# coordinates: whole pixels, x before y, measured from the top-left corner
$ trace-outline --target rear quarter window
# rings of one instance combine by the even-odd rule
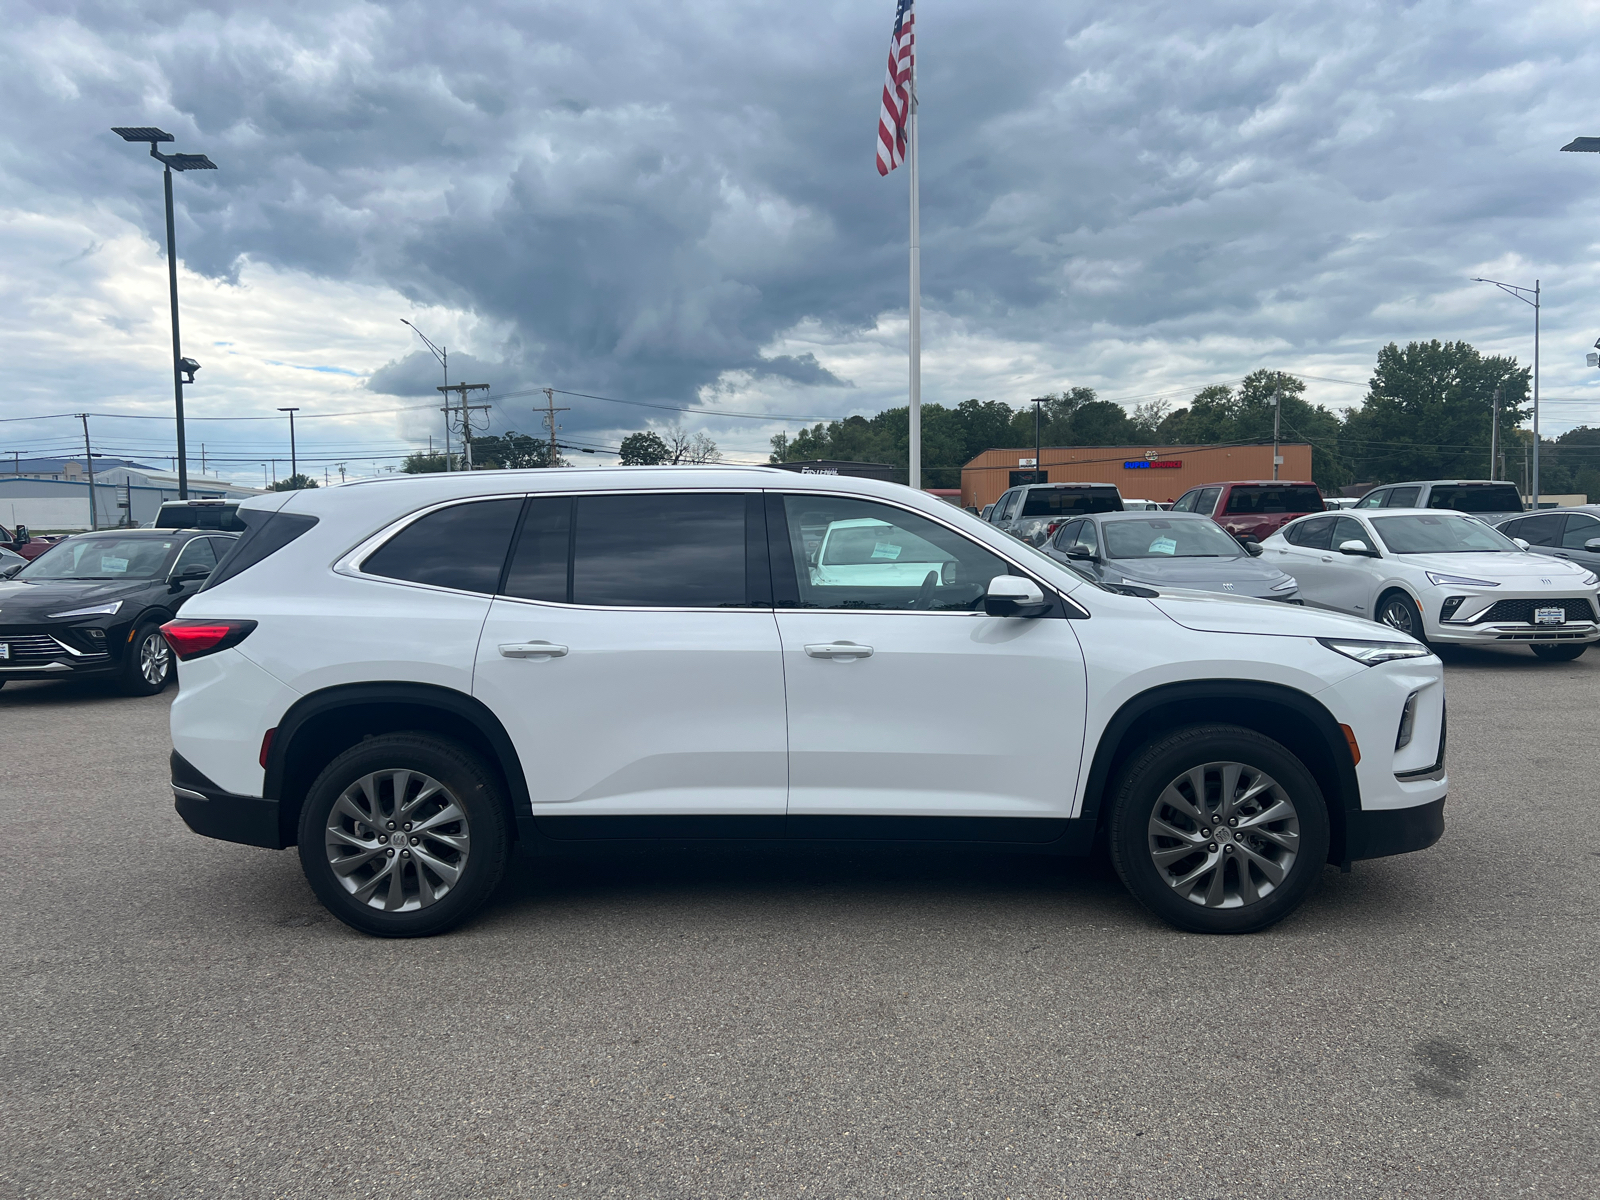
[[[1430,493],[1428,507],[1432,509],[1446,509],[1469,513],[1517,512],[1522,510],[1522,501],[1515,485],[1436,487]]]
[[[312,516],[255,510],[245,510],[238,514],[245,529],[243,535],[231,541],[200,591],[215,587],[259,563],[297,539],[318,523],[318,518]]]
[[[398,580],[490,595],[497,590],[515,526],[524,502],[520,497],[463,502],[426,514],[399,531],[362,563],[361,572]]]
[[[1268,515],[1289,513],[1298,514],[1324,511],[1325,506],[1317,488],[1302,487],[1294,488],[1236,487],[1231,491],[1226,507],[1226,514]]]
[[[1115,490],[1039,489],[1027,492],[1021,516],[1028,517],[1067,516],[1122,511],[1120,496]]]

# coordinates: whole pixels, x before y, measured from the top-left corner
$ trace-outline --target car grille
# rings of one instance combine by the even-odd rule
[[[0,643],[8,644],[10,648],[9,658],[0,659],[0,665],[19,665],[74,657],[55,639],[47,635],[12,635],[0,634]]]
[[[1496,623],[1533,623],[1535,609],[1557,607],[1565,609],[1567,622],[1596,620],[1594,605],[1587,598],[1577,597],[1561,597],[1548,599],[1506,599],[1496,603],[1472,622],[1473,624]]]

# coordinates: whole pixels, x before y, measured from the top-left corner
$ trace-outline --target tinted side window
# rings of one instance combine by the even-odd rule
[[[1113,490],[1065,489],[1034,489],[1025,493],[1026,498],[1020,516],[1046,516],[1119,511],[1121,507],[1118,495]]]
[[[798,596],[780,598],[780,606],[809,608],[917,610],[979,610],[990,579],[1008,573],[1007,564],[993,553],[928,518],[888,505],[844,497],[786,495],[783,500],[787,533],[775,536],[775,553],[782,554],[785,540],[792,558]]]
[[[1568,523],[1560,544],[1565,548],[1583,550],[1587,541],[1600,537],[1600,520],[1581,514],[1573,514],[1568,516]]]
[[[1198,491],[1192,491],[1182,496],[1178,501],[1173,504],[1170,511],[1185,512],[1193,511],[1195,502],[1199,494]]]
[[[202,567],[209,571],[215,567],[217,559],[211,538],[194,538],[183,547],[172,569],[175,574],[193,568]]]
[[[1017,491],[1007,491],[998,503],[994,519],[998,521],[1008,519],[1012,511],[1020,497],[1021,493]]]
[[[524,502],[521,497],[461,503],[432,512],[408,525],[365,560],[360,569],[366,574],[474,592],[491,593],[496,592],[516,521]]]
[[[242,514],[246,528],[244,535],[232,542],[201,590],[213,588],[275,553],[316,525],[318,517],[243,509]]]
[[[1306,519],[1299,527],[1299,535],[1296,544],[1303,548],[1324,550],[1330,548],[1332,534],[1337,518],[1330,517]]]
[[[1414,507],[1420,494],[1420,487],[1398,487],[1391,490],[1384,503],[1384,507]]]
[[[1054,538],[1054,544],[1058,549],[1065,550],[1073,546],[1078,539],[1078,535],[1084,523],[1080,521],[1070,521],[1061,527],[1057,532]]]
[[[1503,531],[1507,537],[1521,538],[1533,545],[1548,546],[1556,546],[1560,539],[1565,517],[1559,514],[1546,514],[1526,518],[1510,523]]]
[[[583,496],[577,499],[571,599],[578,604],[614,606],[680,607],[745,607],[751,602],[747,578],[746,497],[741,494],[679,494]]]
[[[1375,508],[1381,506],[1389,493],[1385,490],[1379,490],[1368,494],[1360,499],[1353,507],[1358,508]]]
[[[1330,544],[1331,548],[1336,548],[1348,541],[1359,541],[1369,550],[1373,549],[1372,539],[1360,522],[1351,517],[1344,516],[1337,518]]]
[[[1084,521],[1078,534],[1077,541],[1084,545],[1091,553],[1098,555],[1099,551],[1098,532],[1095,523],[1091,521]]]
[[[570,595],[571,539],[571,516],[575,501],[571,496],[530,498],[509,566],[503,594],[527,599],[567,603]]]
[[[1204,488],[1199,491],[1194,506],[1194,511],[1203,515],[1212,515],[1221,492],[1221,488]]]

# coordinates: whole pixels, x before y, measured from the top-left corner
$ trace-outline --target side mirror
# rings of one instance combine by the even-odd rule
[[[1338,548],[1339,552],[1347,555],[1377,557],[1377,553],[1364,542],[1356,539],[1351,539],[1341,543]]]
[[[1094,561],[1097,557],[1085,543],[1078,542],[1067,548],[1064,552],[1069,559]]]
[[[1517,545],[1519,549],[1526,551],[1530,550],[1530,544],[1527,540],[1520,538],[1512,538],[1513,542]]]
[[[1246,553],[1252,557],[1259,557],[1263,552],[1263,548],[1260,542],[1253,539],[1247,539],[1242,544]]]
[[[1595,538],[1585,541],[1584,546],[1585,550],[1591,552],[1600,552],[1600,538]]]
[[[984,595],[984,610],[989,616],[1004,617],[1037,617],[1048,611],[1049,605],[1041,589],[1030,579],[1018,576],[1003,575],[992,578]]]
[[[198,565],[187,567],[171,576],[171,582],[175,587],[181,584],[205,579],[211,573],[210,569]]]
[[[22,568],[25,564],[18,564],[14,563],[10,565],[0,569],[0,579],[8,580],[14,577]]]

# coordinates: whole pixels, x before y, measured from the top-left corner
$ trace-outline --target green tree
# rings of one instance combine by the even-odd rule
[[[1582,426],[1561,435],[1552,441],[1541,439],[1540,491],[1549,494],[1585,494],[1591,501],[1600,496],[1600,428]],[[1507,449],[1505,477],[1521,480],[1522,453],[1512,442]]]
[[[648,466],[669,463],[671,452],[665,441],[656,433],[645,431],[631,434],[624,438],[621,444],[619,461],[621,465],[637,465]]]
[[[315,480],[302,473],[298,473],[277,481],[272,484],[271,490],[276,491],[302,490],[319,486]]]
[[[415,453],[406,457],[401,468],[401,472],[410,474],[443,472],[448,468],[444,454]]]
[[[473,469],[518,469],[541,468],[564,465],[558,456],[552,463],[549,440],[508,430],[505,434],[473,437],[471,442]]]
[[[1501,389],[1500,428],[1509,445],[1517,427],[1531,410],[1526,406],[1530,373],[1510,357],[1482,355],[1467,342],[1410,342],[1403,350],[1393,342],[1380,350],[1363,405],[1347,414],[1339,437],[1340,446],[1357,479],[1380,482],[1451,477],[1482,478],[1490,474],[1489,453],[1491,418],[1496,388]]]

